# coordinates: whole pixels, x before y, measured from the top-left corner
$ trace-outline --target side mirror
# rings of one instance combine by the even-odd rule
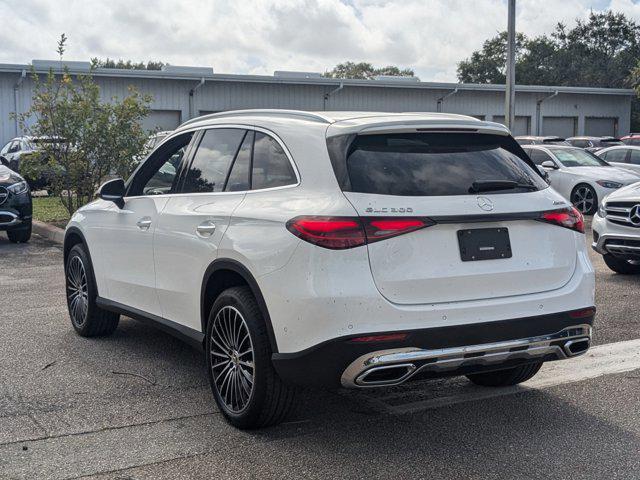
[[[98,195],[101,199],[114,202],[121,210],[124,206],[124,198],[126,191],[124,180],[120,178],[116,178],[108,181],[102,184],[98,190]]]
[[[537,168],[540,174],[543,178],[546,183],[549,184],[551,183],[550,180],[548,171],[540,165],[537,165]]]
[[[8,160],[4,157],[0,157],[0,164],[7,167],[9,166],[9,164]]]
[[[546,169],[554,169],[552,170],[558,169],[558,167],[554,162],[550,160],[546,160],[541,163],[541,166]]]

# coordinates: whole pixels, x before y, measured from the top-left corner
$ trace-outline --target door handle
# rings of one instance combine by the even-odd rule
[[[147,217],[143,217],[143,218],[139,220],[136,224],[140,230],[141,230],[145,231],[149,229],[152,223],[151,219]]]
[[[210,221],[206,221],[202,223],[196,228],[196,230],[197,234],[202,237],[210,237],[215,231],[216,227],[214,223]]]

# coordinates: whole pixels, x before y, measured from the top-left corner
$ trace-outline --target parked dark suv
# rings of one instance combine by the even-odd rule
[[[31,238],[32,220],[32,202],[30,190],[28,185],[24,178],[7,167],[0,165],[0,231],[5,230],[10,241],[16,243],[26,242]]]
[[[47,189],[51,184],[56,175],[63,174],[55,169],[48,164],[45,155],[42,155],[42,144],[52,144],[56,147],[64,144],[64,140],[50,137],[37,137],[23,136],[14,138],[4,145],[0,152],[0,163],[19,173],[25,178],[29,185],[30,189],[35,190]]]

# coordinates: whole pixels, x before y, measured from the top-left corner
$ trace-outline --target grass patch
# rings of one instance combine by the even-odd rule
[[[68,212],[62,203],[59,197],[37,197],[33,198],[33,218],[36,220],[48,223],[52,223],[58,225],[66,225],[70,217]]]

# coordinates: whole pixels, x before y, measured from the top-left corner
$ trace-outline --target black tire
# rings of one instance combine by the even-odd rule
[[[607,266],[613,271],[617,273],[626,275],[635,274],[640,274],[640,263],[631,263],[627,260],[622,258],[618,258],[610,254],[604,254],[603,258]]]
[[[265,427],[282,422],[290,412],[294,403],[295,387],[285,384],[276,373],[271,361],[272,352],[264,319],[253,295],[249,287],[233,287],[222,292],[212,306],[207,325],[205,348],[208,376],[215,401],[228,422],[237,428],[248,429]],[[228,335],[221,333],[224,327],[239,334]],[[243,353],[249,350],[253,350],[251,354]]]
[[[584,215],[594,215],[598,208],[598,198],[595,189],[589,185],[582,183],[584,184],[579,184],[572,190],[570,199],[572,204]]]
[[[520,366],[503,370],[467,375],[467,378],[476,385],[491,387],[503,387],[515,385],[527,381],[537,374],[543,363],[533,363]]]
[[[66,288],[67,303],[72,326],[80,336],[87,337],[107,336],[115,331],[119,322],[119,314],[104,310],[96,305],[97,289],[94,274],[89,256],[82,244],[77,244],[70,249],[65,266]]]
[[[32,223],[33,222],[29,221],[26,227],[21,227],[20,229],[8,230],[7,233],[8,239],[13,243],[26,243],[30,240],[32,232]]]

